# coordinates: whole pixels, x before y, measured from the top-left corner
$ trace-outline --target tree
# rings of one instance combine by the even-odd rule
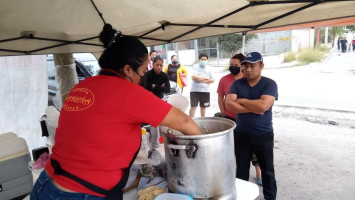
[[[334,47],[334,42],[336,41],[334,41],[336,36],[341,36],[344,32],[344,27],[340,26],[335,26],[337,27],[330,27],[329,30],[329,34],[331,37],[332,43],[332,47]]]
[[[347,29],[353,32],[355,32],[355,25],[349,25],[351,26],[346,26]]]
[[[229,53],[230,53],[231,56],[235,55],[242,46],[242,44],[243,36],[240,34],[233,33],[231,34],[226,34],[224,35],[216,36],[216,40],[218,41],[220,49]],[[257,37],[256,34],[246,34],[246,41],[248,41],[252,39]]]

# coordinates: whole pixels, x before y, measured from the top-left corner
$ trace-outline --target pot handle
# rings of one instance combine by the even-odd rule
[[[197,149],[197,146],[193,144],[183,145],[168,144],[167,147],[171,149],[172,149],[172,151],[175,157],[178,153],[177,150],[186,150],[186,154],[188,158],[190,158],[194,157],[195,154]]]
[[[187,146],[186,145],[182,145],[168,144],[167,147],[171,149],[177,149],[182,150],[187,149]]]

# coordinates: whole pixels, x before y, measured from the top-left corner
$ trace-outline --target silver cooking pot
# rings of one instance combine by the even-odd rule
[[[182,193],[190,195],[195,199],[236,199],[235,179],[236,175],[236,165],[234,151],[234,142],[233,131],[236,125],[233,121],[224,118],[208,117],[203,118],[193,118],[203,135],[198,135],[188,136],[167,127],[161,126],[160,130],[164,135],[164,143],[169,190],[176,193]]]

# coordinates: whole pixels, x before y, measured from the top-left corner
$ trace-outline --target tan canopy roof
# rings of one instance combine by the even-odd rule
[[[244,32],[326,20],[354,17],[355,0],[318,0],[314,1],[306,0],[288,0],[284,1],[270,0],[266,1],[254,0],[212,0],[208,1],[200,0],[186,0],[168,1],[152,0],[148,1],[142,0],[62,0],[6,0],[0,2],[0,55],[46,54],[51,53],[88,52],[99,52],[103,50],[97,36],[105,23],[110,23],[124,34],[138,36],[147,46],[180,41],[222,34],[238,32]]]

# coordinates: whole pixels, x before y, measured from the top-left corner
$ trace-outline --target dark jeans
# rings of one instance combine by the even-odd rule
[[[252,155],[254,149],[255,154],[258,159],[261,170],[263,186],[263,193],[265,199],[276,199],[277,189],[275,177],[273,155],[274,140],[274,136],[273,132],[265,134],[259,135],[249,135],[238,133],[234,133],[235,146],[235,150],[237,169],[237,178],[247,181],[249,180],[250,162]]]
[[[40,175],[35,184],[30,195],[30,200],[104,200],[107,198],[82,193],[66,192],[61,190],[56,187],[48,175],[45,170],[43,170]]]

